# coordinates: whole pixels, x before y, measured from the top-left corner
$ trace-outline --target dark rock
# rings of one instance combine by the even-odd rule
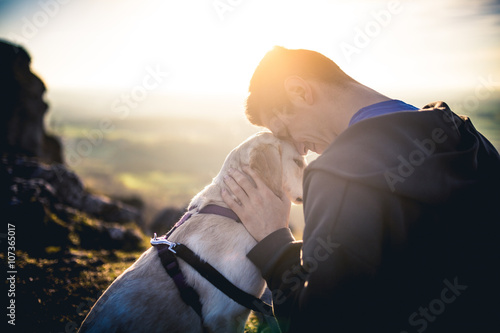
[[[168,232],[174,225],[183,215],[186,211],[186,209],[181,209],[169,207],[164,209],[157,214],[153,219],[148,226],[147,231],[149,233],[152,235],[152,233],[157,233],[158,235],[162,235]]]
[[[145,207],[145,205],[143,201],[140,197],[136,196],[131,196],[127,197],[123,196],[124,197],[118,196],[112,196],[110,197],[114,200],[122,203],[135,208],[139,211],[142,211]]]
[[[58,139],[46,133],[43,120],[48,107],[43,98],[46,90],[45,85],[41,79],[30,70],[31,59],[28,53],[21,47],[0,39],[0,99],[1,103],[0,122],[1,126],[0,137],[0,148],[2,152],[19,153],[36,157],[45,162],[50,162],[63,163],[61,145]]]
[[[143,240],[140,230],[136,227],[127,227],[114,223],[93,223],[88,221],[85,223],[80,223],[74,228],[80,239],[80,247],[87,249],[106,250],[119,249],[125,251],[134,251],[141,248]]]
[[[141,217],[140,211],[132,207],[110,199],[103,196],[98,196],[90,193],[85,190],[82,182],[76,174],[69,170],[63,164],[46,164],[40,163],[35,159],[29,158],[22,156],[12,156],[4,155],[2,157],[1,166],[11,178],[11,191],[12,197],[9,199],[14,203],[18,201],[22,202],[37,194],[38,199],[53,203],[60,203],[81,211],[95,218],[109,222],[115,222],[122,223],[134,221],[140,223]]]
[[[6,199],[2,201],[5,206],[9,223],[13,223],[20,232],[17,248],[24,250],[34,257],[45,257],[49,254],[67,252],[69,247],[77,247],[88,249],[121,249],[126,251],[139,250],[143,248],[143,235],[135,223],[140,217],[140,213],[136,209],[103,197],[94,196],[84,191],[81,182],[77,176],[58,164],[46,165],[40,164],[32,159],[18,156],[13,159],[3,155],[0,166],[0,173],[6,181]]]
[[[6,214],[10,224],[14,225],[17,232],[16,237],[16,249],[21,249],[25,251],[33,257],[46,257],[51,255],[67,253],[70,246],[73,245],[69,237],[70,231],[68,224],[60,220],[54,215],[50,213],[42,202],[38,201],[28,201],[14,206],[10,206]]]

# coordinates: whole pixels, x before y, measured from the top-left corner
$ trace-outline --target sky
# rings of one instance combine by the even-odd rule
[[[472,93],[483,85],[482,91],[500,94],[500,1],[496,0],[383,0],[275,0],[105,0],[0,0],[0,37],[23,45],[32,55],[34,70],[43,77],[50,90],[135,90],[139,94],[142,88],[159,92],[207,95],[231,93],[245,95],[253,71],[264,54],[275,45],[310,49],[323,53],[339,64],[342,69],[359,81],[392,97],[426,96],[422,100],[434,101],[465,91]]]

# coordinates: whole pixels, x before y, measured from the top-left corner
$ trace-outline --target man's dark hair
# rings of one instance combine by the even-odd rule
[[[246,116],[251,123],[258,126],[263,126],[263,121],[262,117],[263,113],[272,113],[274,108],[279,108],[288,104],[288,100],[284,88],[284,82],[286,78],[292,75],[297,75],[304,79],[310,79],[328,83],[342,85],[349,81],[355,81],[342,71],[335,62],[323,55],[314,51],[302,49],[287,49],[276,45],[272,50],[267,53],[260,62],[255,71],[251,79],[249,87],[249,95],[246,102]]]

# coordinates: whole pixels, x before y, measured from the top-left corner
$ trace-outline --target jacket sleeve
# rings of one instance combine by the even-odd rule
[[[380,264],[384,237],[384,221],[404,221],[400,208],[384,209],[387,204],[388,196],[381,191],[355,182],[342,179],[326,171],[317,170],[307,174],[304,183],[304,213],[306,222],[303,245],[295,241],[288,229],[278,230],[257,244],[248,255],[249,259],[259,267],[273,294],[275,314],[285,332],[291,324],[294,331],[307,330],[309,323],[314,323],[315,327],[325,325],[329,331],[342,331],[350,325],[358,312],[370,305],[363,304],[366,294],[370,292],[370,283]],[[394,234],[395,239],[403,237],[406,229],[404,225],[395,225],[390,232]]]

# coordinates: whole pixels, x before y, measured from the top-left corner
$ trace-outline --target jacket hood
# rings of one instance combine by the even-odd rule
[[[497,150],[474,127],[470,120],[464,116],[459,116],[452,112],[444,102],[434,102],[417,111],[399,112],[366,119],[353,125],[343,132],[327,149],[324,153],[308,166],[306,173],[316,170],[330,173],[351,181],[361,182],[369,186],[427,203],[439,203],[448,200],[455,191],[473,188],[477,183],[484,181],[483,176],[493,174],[497,177],[488,181],[498,184],[500,177],[500,160]]]

